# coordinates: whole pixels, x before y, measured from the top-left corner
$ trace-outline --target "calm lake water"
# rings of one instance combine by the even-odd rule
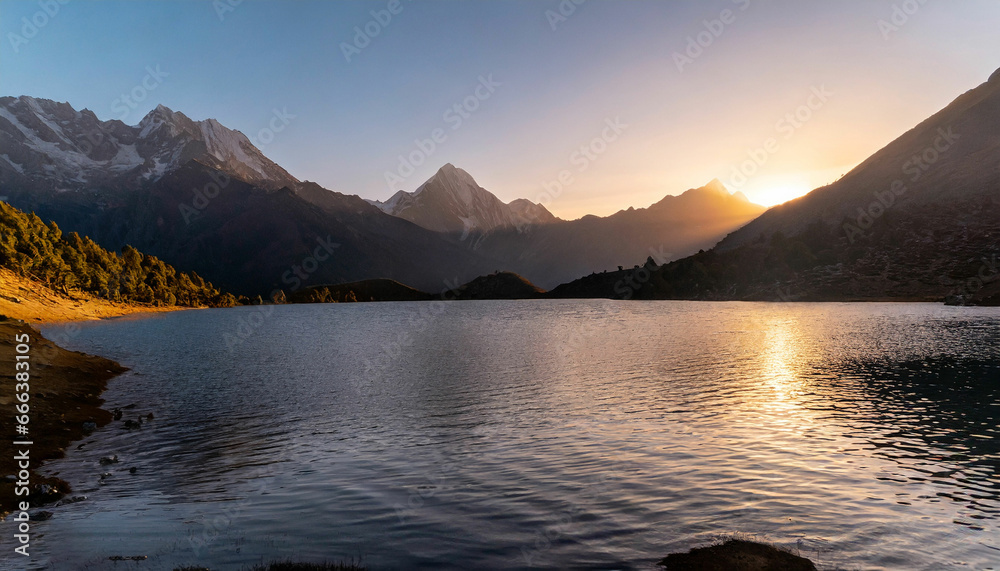
[[[650,569],[666,554],[708,543],[721,534],[743,532],[798,549],[825,569],[1000,569],[1000,310],[917,304],[774,304],[576,301],[369,304],[263,307],[185,312],[44,329],[46,334],[71,348],[110,357],[133,369],[109,384],[107,408],[135,404],[128,417],[155,413],[141,430],[125,431],[119,421],[100,430],[64,459],[48,464],[89,500],[52,509],[56,517],[34,526],[36,562],[53,569],[106,569],[110,555],[149,555],[147,562],[115,564],[114,569],[170,570],[182,564],[234,570],[267,557],[312,561],[360,559],[372,569]],[[100,456],[118,454],[121,463],[101,467]]]

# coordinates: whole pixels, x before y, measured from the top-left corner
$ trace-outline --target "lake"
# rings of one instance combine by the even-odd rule
[[[119,421],[99,430],[46,471],[57,472],[88,500],[51,509],[56,517],[33,527],[35,559],[53,569],[104,569],[111,555],[148,555],[148,561],[116,564],[116,569],[156,570],[198,564],[221,570],[279,557],[310,561],[359,559],[373,569],[653,569],[658,559],[739,532],[797,549],[824,569],[1000,569],[1000,310],[920,304],[780,304],[593,301],[589,300],[268,306],[196,311],[51,327],[43,332],[64,346],[117,360],[132,370],[110,382],[105,408],[126,407],[126,419],[155,414],[140,430],[125,430]],[[115,453],[122,462],[104,467],[97,460]]]

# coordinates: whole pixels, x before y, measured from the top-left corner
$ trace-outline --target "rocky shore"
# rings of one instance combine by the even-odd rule
[[[128,369],[108,359],[65,350],[45,338],[34,328],[22,321],[0,316],[0,407],[5,411],[2,415],[5,438],[0,439],[0,466],[0,514],[8,514],[15,508],[14,501],[28,499],[33,508],[59,500],[71,492],[68,484],[58,478],[42,477],[38,472],[39,465],[46,460],[62,457],[67,446],[99,427],[111,422],[113,414],[100,408],[103,401],[100,396],[108,380]],[[15,404],[20,404],[15,392],[15,338],[22,335],[29,336],[30,373],[28,438],[32,443],[30,447],[30,476],[27,497],[15,495],[16,482],[19,469],[13,457],[20,451],[15,451],[13,422]]]

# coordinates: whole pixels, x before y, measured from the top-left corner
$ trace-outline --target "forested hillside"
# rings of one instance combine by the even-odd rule
[[[77,289],[114,302],[137,303],[161,306],[233,306],[238,302],[233,295],[219,291],[195,273],[179,272],[155,257],[146,255],[127,245],[120,254],[106,250],[87,238],[74,233],[64,235],[54,221],[47,224],[34,214],[28,214],[0,201],[0,265],[18,274],[61,290]]]

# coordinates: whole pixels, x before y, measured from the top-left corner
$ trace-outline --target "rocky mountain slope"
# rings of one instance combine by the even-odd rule
[[[517,271],[546,289],[590,272],[611,269],[654,250],[670,259],[713,245],[718,239],[754,218],[762,210],[716,185],[667,199],[647,209],[624,211],[607,218],[590,217],[570,222],[557,219],[544,206],[522,199],[506,204],[479,185],[466,171],[447,164],[413,193],[400,192],[384,204],[330,191],[314,183],[298,180],[265,156],[244,135],[213,120],[196,121],[160,105],[132,127],[119,121],[100,121],[90,110],[76,111],[68,104],[23,96],[0,98],[0,199],[94,239],[113,251],[130,244],[183,269],[196,271],[230,291],[251,296],[321,284],[388,278],[435,293],[446,280],[466,280],[497,270]],[[317,244],[328,239],[337,245],[337,252],[319,252],[324,262],[313,267]]]
[[[815,190],[807,195],[775,208],[725,239],[719,246],[724,250],[752,242],[763,236],[767,238],[779,231],[789,236],[799,233],[815,221],[838,226],[843,236],[855,241],[886,214],[903,212],[912,207],[955,202],[996,195],[1000,179],[1000,69],[987,82],[963,94],[945,108],[893,141],[835,183]]]
[[[310,284],[356,281],[375,277],[395,279],[433,292],[444,287],[444,279],[468,280],[492,270],[496,263],[401,218],[390,216],[357,197],[331,192],[312,183],[298,181],[263,155],[243,134],[223,127],[214,120],[193,121],[160,105],[133,127],[117,121],[99,121],[91,111],[78,111],[63,103],[25,97],[0,99],[0,198],[21,209],[37,213],[42,219],[56,221],[66,232],[77,232],[116,252],[128,244],[156,256],[181,269],[195,271],[228,290],[252,296],[280,289],[290,292]]]
[[[224,127],[217,120],[194,121],[161,105],[150,112],[136,125],[130,126],[118,120],[101,121],[89,110],[76,111],[69,104],[23,96],[0,98],[0,184],[15,188],[52,189],[60,191],[103,188],[136,189],[147,183],[154,182],[190,161],[195,160],[261,187],[272,189],[295,185],[298,181],[282,168],[267,158],[242,133]]]
[[[947,300],[953,303],[997,303],[1000,298],[1000,268],[996,265],[1000,250],[1000,70],[984,84],[959,97],[953,103],[882,149],[838,182],[771,210],[723,240],[717,248],[668,264],[588,277],[560,288],[559,295],[672,299],[823,300]]]
[[[466,171],[447,164],[413,193],[399,192],[385,203],[375,203],[384,211],[445,235],[497,264],[497,268],[520,274],[543,287],[550,288],[590,273],[608,270],[652,254],[663,261],[670,261],[715,245],[722,237],[759,216],[765,208],[749,203],[741,193],[732,194],[717,180],[702,188],[690,190],[679,196],[668,196],[648,208],[623,210],[609,217],[587,216],[579,220],[567,221],[556,218],[544,206],[522,199],[506,204],[480,185]]]
[[[477,246],[479,252],[491,258],[503,261],[507,269],[525,276],[543,288],[550,289],[584,275],[611,270],[651,256],[660,263],[665,263],[713,246],[726,234],[746,224],[761,214],[765,209],[749,202],[740,194],[731,195],[719,181],[713,181],[704,187],[689,190],[678,196],[668,196],[647,208],[624,210],[607,217],[588,216],[578,220],[527,226],[520,229],[497,231],[485,237]]]

